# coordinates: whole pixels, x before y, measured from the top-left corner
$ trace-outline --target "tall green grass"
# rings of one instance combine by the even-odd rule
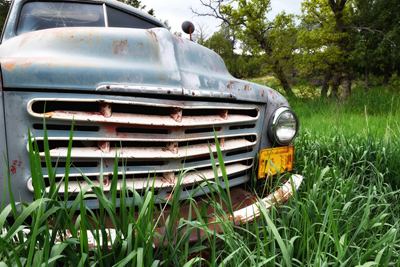
[[[100,178],[100,186],[96,186],[82,173],[87,185],[80,189],[73,197],[65,190],[63,197],[58,193],[61,183],[57,185],[54,179],[58,168],[52,169],[51,164],[46,127],[44,125],[44,140],[45,158],[49,176],[49,192],[46,191],[45,179],[42,172],[42,165],[36,141],[29,148],[31,168],[35,199],[31,204],[15,202],[11,187],[9,189],[11,204],[1,209],[0,218],[0,228],[5,230],[0,239],[0,266],[168,266],[191,266],[196,263],[205,266],[226,266],[235,265],[239,262],[245,266],[252,265],[260,260],[268,262],[272,260],[269,256],[249,248],[250,244],[240,234],[235,232],[234,226],[229,219],[229,214],[233,214],[229,190],[223,188],[218,179],[214,181],[204,181],[196,190],[204,190],[206,186],[211,192],[204,197],[207,201],[201,206],[197,205],[198,199],[190,198],[182,203],[180,196],[181,191],[180,182],[186,171],[181,171],[177,185],[173,188],[172,197],[163,205],[155,205],[156,194],[152,185],[154,181],[153,177],[148,177],[148,185],[142,196],[133,187],[126,183],[124,171],[122,174],[123,184],[121,188],[117,188],[118,170],[118,154],[115,158],[114,172],[111,182],[111,191],[107,194],[103,189],[102,174]],[[218,165],[222,172],[224,186],[228,185],[227,175],[217,137],[214,138],[217,145]],[[185,220],[180,216],[179,207],[187,203],[194,209]],[[98,210],[92,210],[84,204],[85,198],[98,198],[99,206]],[[197,243],[189,244],[191,232],[205,233],[205,237],[199,239]],[[256,239],[254,232],[257,227],[247,225],[245,234],[252,239]],[[167,205],[169,210],[168,218],[156,217],[158,211],[163,210]],[[68,151],[67,161],[69,163],[73,136],[72,126]],[[68,166],[62,180],[67,184],[70,179]],[[218,178],[217,164],[212,156],[212,166]],[[205,214],[206,205],[215,209],[212,214]],[[89,240],[87,232],[91,232],[97,246],[93,246],[93,240]],[[115,229],[115,237],[109,238],[110,228]],[[160,221],[164,222],[164,231],[158,231]],[[10,186],[10,176],[8,169],[6,186]],[[72,206],[66,202],[74,198]],[[133,201],[128,201],[129,195],[133,195]],[[224,211],[223,206],[228,206],[228,212]],[[116,198],[119,191],[119,206]],[[7,218],[11,213],[13,218]]]
[[[204,205],[198,205],[196,198],[178,201],[181,190],[179,183],[174,189],[173,198],[168,201],[169,217],[161,219],[154,214],[167,206],[154,204],[156,195],[152,186],[153,177],[148,178],[149,185],[142,197],[126,182],[120,189],[120,207],[117,207],[116,181],[118,169],[114,169],[111,194],[106,194],[101,187],[94,186],[88,178],[88,185],[76,194],[73,204],[69,209],[66,202],[70,197],[60,198],[54,178],[50,180],[50,192],[46,194],[39,156],[34,146],[30,147],[31,169],[34,182],[36,200],[32,204],[18,203],[18,198],[6,207],[1,207],[0,227],[7,229],[0,237],[0,266],[209,266],[400,266],[400,238],[399,234],[400,200],[400,130],[398,126],[399,105],[394,104],[368,114],[370,99],[343,102],[338,112],[339,120],[336,126],[336,104],[319,100],[300,100],[291,104],[301,119],[301,131],[295,143],[295,160],[293,172],[305,176],[299,192],[284,206],[277,206],[268,211],[262,207],[261,218],[253,223],[238,227],[226,220],[233,210],[224,211],[222,206],[230,203],[227,191],[222,188],[218,181],[204,181],[198,189],[209,187],[211,192],[204,197],[215,211],[211,218],[207,218]],[[260,180],[252,185],[254,193],[274,189],[274,182]],[[92,197],[99,198],[99,210],[92,210],[84,206],[84,199]],[[181,204],[192,205],[193,211],[187,220],[180,217],[179,208]],[[116,236],[109,251],[106,236],[110,227],[116,227]],[[85,234],[88,229],[102,246],[91,247]],[[193,233],[199,235],[204,232],[204,237],[194,244],[189,244],[189,236]],[[161,233],[157,229],[159,221],[165,221],[165,230]],[[372,118],[383,119],[384,130]],[[359,123],[349,123],[351,116],[357,120],[360,115]],[[213,219],[219,223],[221,231],[217,231]],[[134,200],[130,205],[127,199],[132,193]],[[219,152],[218,163],[223,166],[223,160]],[[64,178],[65,183],[70,180],[67,172]],[[214,171],[217,164],[212,157]],[[57,170],[48,170],[54,176]],[[76,221],[72,220],[74,214],[78,215]],[[326,118],[326,125],[319,120]],[[332,129],[320,129],[329,125]],[[13,219],[6,219],[10,213]],[[67,231],[72,237],[67,239]],[[46,157],[48,162],[48,147]]]
[[[398,134],[400,127],[400,95],[390,88],[380,87],[371,88],[367,93],[363,87],[353,88],[352,97],[347,101],[343,102],[337,99],[309,98],[303,98],[291,99],[290,103],[292,108],[294,109],[299,117],[302,129],[315,134],[329,135],[333,133],[339,133],[348,136],[356,134],[370,134],[378,136],[383,136],[387,139],[389,135]]]

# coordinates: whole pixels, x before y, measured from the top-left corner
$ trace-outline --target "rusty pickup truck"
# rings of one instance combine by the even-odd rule
[[[42,162],[44,178],[48,178],[44,154],[43,117],[46,122],[52,164],[57,166],[56,178],[60,183],[64,174],[71,124],[74,119],[74,129],[68,190],[72,195],[68,201],[73,201],[73,195],[85,184],[81,172],[98,185],[101,168],[103,172],[103,190],[110,190],[110,177],[113,172],[115,154],[125,160],[126,181],[140,193],[149,178],[153,179],[159,202],[168,199],[182,169],[189,170],[182,180],[182,199],[194,193],[204,194],[203,190],[194,190],[203,179],[215,180],[209,148],[216,153],[214,130],[217,136],[224,160],[230,187],[240,186],[250,180],[254,172],[260,178],[292,170],[294,151],[292,144],[299,129],[298,118],[286,99],[278,92],[268,87],[237,79],[230,75],[222,59],[214,52],[185,38],[173,35],[163,23],[142,11],[113,0],[47,1],[13,0],[1,38],[0,51],[0,150],[8,160],[0,159],[0,185],[7,184],[8,169],[14,198],[30,204],[34,198],[32,178],[30,172],[29,148],[28,127],[36,139]],[[299,187],[303,178],[299,175],[291,175],[284,186],[263,200],[265,205],[277,201],[282,203]],[[245,220],[258,208],[252,205],[237,210],[238,218]],[[0,206],[9,204],[9,191],[1,185],[0,196],[5,195],[5,201]],[[87,207],[95,209],[99,205],[97,199],[86,199]],[[220,169],[221,186],[225,186]],[[61,184],[60,196],[66,189]],[[118,166],[121,175],[123,166]]]

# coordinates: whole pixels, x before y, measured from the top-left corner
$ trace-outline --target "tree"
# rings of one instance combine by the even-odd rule
[[[205,41],[209,38],[210,34],[210,29],[207,24],[206,24],[202,22],[200,23],[196,23],[195,30],[193,33],[192,38],[193,36],[193,41],[201,45],[204,45]]]
[[[0,36],[1,36],[5,21],[6,21],[7,16],[11,3],[10,1],[3,1],[1,2],[0,3]]]
[[[351,40],[351,8],[352,0],[307,0],[302,3],[302,14],[301,16],[302,22],[305,26],[300,30],[298,40],[299,44],[302,49],[302,58],[300,66],[305,72],[318,71],[322,71],[325,75],[324,84],[322,94],[326,97],[328,81],[332,78],[332,84],[331,95],[337,95],[338,86],[341,82],[342,88],[341,98],[346,99],[351,95],[351,78],[350,67],[351,53],[353,48]]]
[[[255,57],[260,56],[270,70],[276,75],[288,96],[295,96],[286,77],[285,70],[290,61],[293,57],[294,48],[293,36],[295,35],[294,16],[282,13],[272,22],[267,19],[266,15],[271,10],[270,5],[270,0],[235,0],[231,1],[217,0],[199,0],[202,4],[210,9],[210,13],[200,13],[192,9],[192,12],[200,16],[212,16],[219,19],[226,25],[235,32],[235,37],[252,50],[248,51]]]
[[[146,5],[142,5],[141,2],[142,1],[136,0],[117,0],[128,5],[130,5],[136,8],[143,10],[146,8]],[[155,16],[154,10],[152,7],[151,9],[147,11],[147,13],[153,16]]]
[[[240,78],[255,77],[260,75],[262,70],[260,61],[259,57],[255,57],[246,53],[246,51],[242,51],[242,55],[235,53],[234,49],[235,47],[232,36],[232,30],[222,25],[221,29],[213,34],[211,37],[204,42],[204,46],[205,46],[217,53],[221,56],[225,63],[229,72],[235,77]]]
[[[231,46],[231,42],[227,39],[225,37],[223,33],[225,28],[221,28],[218,32],[216,32],[208,39],[204,42],[204,46],[205,46],[212,50],[221,56],[225,63],[229,72],[234,76],[237,77],[235,68],[235,64],[234,64],[236,60],[235,55]]]
[[[383,82],[387,84],[391,75],[400,67],[400,50],[396,49],[400,42],[400,26],[398,16],[400,12],[400,6],[397,0],[361,0],[355,1],[355,9],[353,19],[353,29],[357,30],[356,43],[356,48],[353,54],[353,67],[359,72],[364,74],[365,80],[365,87],[368,88],[368,74],[371,73],[375,75],[384,77]]]

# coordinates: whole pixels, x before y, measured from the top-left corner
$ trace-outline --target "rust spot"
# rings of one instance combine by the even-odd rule
[[[166,194],[166,199],[167,201],[171,201],[173,198],[173,194]]]
[[[173,35],[174,38],[176,42],[177,43],[179,44],[181,48],[185,48],[185,46],[186,44],[188,48],[189,47],[189,43],[185,43],[186,40],[176,35]]]
[[[106,118],[110,118],[112,115],[111,105],[112,104],[108,103],[101,102],[100,105],[100,113]]]
[[[230,87],[236,82],[234,81],[230,81],[228,85],[227,86],[228,89],[232,88]]]
[[[261,96],[264,97],[264,94],[265,92],[262,88],[261,92]]]
[[[171,108],[170,112],[170,116],[177,122],[182,122],[182,109],[176,108]]]
[[[154,38],[155,38],[156,42],[158,42],[157,36],[154,32],[154,31],[150,29],[151,30],[147,30],[148,33]]]
[[[271,89],[269,89],[269,93],[271,94],[273,99],[276,99],[274,98],[279,96],[279,92],[278,94],[275,90]]]
[[[129,54],[130,55],[129,45],[127,39],[123,39],[125,40],[114,40],[113,44],[114,46],[114,54],[116,55],[120,54],[125,55]]]
[[[16,173],[16,166],[13,164],[11,167],[11,173],[14,174]],[[14,161],[14,163],[15,163],[15,162]]]
[[[167,142],[167,149],[174,154],[178,154],[178,143],[176,142]]]
[[[17,167],[21,167],[22,163],[22,158],[21,160],[20,156],[18,160],[13,160],[13,162],[11,168],[11,172],[12,174],[16,174],[17,168]]]
[[[174,173],[170,173],[172,172],[168,173],[164,173],[163,175],[163,178],[160,180],[167,183],[171,185],[174,185],[175,183],[175,177]]]
[[[35,63],[35,61],[27,59],[21,58],[17,59],[12,59],[8,61],[7,59],[2,61],[2,67],[7,70],[10,71],[11,71],[18,65],[16,64],[21,64],[21,66],[26,67],[34,63]]]
[[[20,47],[24,45],[29,39],[30,41],[30,38],[28,36],[24,35],[25,36],[22,40],[20,44]]]
[[[219,114],[222,118],[226,120],[227,118],[228,120],[228,110],[224,109],[225,110],[221,110],[220,109]]]
[[[218,66],[213,62],[210,67],[212,71],[217,72],[219,71]]]
[[[99,147],[103,153],[109,153],[110,151],[110,142],[104,141],[99,141],[98,143]]]
[[[108,161],[105,160],[103,161],[106,168],[110,167],[108,165]]]
[[[63,60],[55,58],[37,58],[31,57],[33,58],[3,58],[1,61],[2,67],[8,71],[10,71],[14,70],[17,66],[22,67],[27,67],[35,63],[41,62],[42,63],[40,67],[47,65],[51,67],[57,66],[61,66],[64,67],[72,65],[73,66],[97,66],[97,64],[88,63],[72,62],[66,62]],[[55,65],[57,64],[55,63],[61,63],[59,64]]]

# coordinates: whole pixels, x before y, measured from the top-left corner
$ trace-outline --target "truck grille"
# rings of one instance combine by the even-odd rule
[[[214,131],[216,132],[225,162],[227,174],[233,185],[243,183],[251,171],[259,137],[257,132],[261,109],[256,105],[242,105],[223,103],[182,102],[165,100],[154,103],[144,99],[134,100],[63,98],[32,98],[27,105],[27,110],[31,117],[36,118],[33,126],[40,154],[44,159],[43,126],[39,119],[45,117],[53,168],[58,160],[56,180],[62,180],[67,155],[70,127],[74,119],[74,135],[71,156],[72,165],[77,168],[71,168],[68,190],[71,193],[77,192],[87,184],[81,177],[81,171],[96,184],[103,182],[105,192],[110,190],[111,178],[113,171],[115,156],[119,157],[119,184],[122,184],[122,174],[126,175],[126,182],[139,192],[154,182],[154,186],[160,190],[159,198],[168,198],[168,194],[175,185],[180,171],[188,170],[182,181],[183,186],[193,189],[194,185],[206,179],[211,180],[215,178],[212,168],[209,147],[216,156],[216,145],[214,139]],[[99,179],[101,161],[103,161],[103,180]],[[46,165],[43,160],[43,172],[48,180]],[[28,189],[33,191],[31,178],[28,182]],[[64,188],[61,184],[60,193],[64,193]]]

